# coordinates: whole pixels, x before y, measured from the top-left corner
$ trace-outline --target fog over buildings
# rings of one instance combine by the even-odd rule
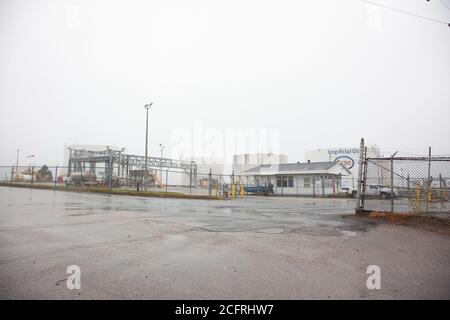
[[[27,155],[34,154],[36,163],[63,164],[64,145],[77,144],[112,145],[126,148],[129,153],[144,154],[145,120],[144,104],[154,102],[150,113],[149,146],[151,155],[158,156],[160,142],[166,146],[165,155],[176,157],[226,157],[213,149],[225,150],[228,138],[237,132],[250,135],[270,132],[258,150],[247,150],[246,143],[232,150],[223,161],[231,161],[233,154],[261,151],[287,154],[291,162],[304,159],[304,151],[339,146],[357,147],[360,137],[383,148],[421,149],[430,145],[437,150],[449,150],[450,86],[450,29],[447,25],[389,10],[359,0],[281,1],[50,1],[2,0],[0,8],[0,165],[13,165],[16,160],[16,148],[21,150],[20,164],[27,164]],[[405,1],[395,1],[395,7],[438,20],[450,21],[450,11],[439,1]],[[198,127],[202,129],[200,140],[193,138]],[[394,5],[389,1],[378,0],[382,4]],[[189,135],[191,144],[181,139]]]

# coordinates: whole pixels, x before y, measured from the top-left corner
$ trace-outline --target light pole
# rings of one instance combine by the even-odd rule
[[[160,164],[160,176],[162,180],[162,174],[163,162],[162,164],[163,158],[163,151],[165,147],[163,144],[159,144],[160,150],[160,155],[161,153],[160,159],[161,157]]]
[[[148,112],[151,107],[153,103],[149,103],[151,104],[147,104],[144,106],[146,110],[146,130],[145,147],[145,162],[144,169],[147,174],[147,166],[148,148]]]
[[[16,164],[16,175],[18,173],[18,169],[19,159],[19,155],[20,149],[17,149],[17,153]]]
[[[28,155],[27,158],[33,158],[34,161],[35,156],[36,155]],[[29,162],[29,167],[31,167],[31,162]],[[34,162],[33,165],[34,167]],[[29,161],[31,161],[30,159]]]

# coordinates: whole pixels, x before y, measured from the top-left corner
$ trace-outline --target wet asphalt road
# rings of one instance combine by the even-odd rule
[[[69,299],[115,298],[136,299],[259,299],[350,298],[354,299],[439,298],[450,299],[450,237],[443,235],[407,227],[384,224],[375,224],[352,218],[354,201],[345,199],[270,198],[265,197],[218,201],[147,198],[0,187],[0,298],[7,299],[23,298],[40,299],[56,298]],[[366,286],[366,267],[373,264],[380,265],[382,289],[369,291]],[[81,290],[66,289],[66,268],[69,264],[81,267]]]

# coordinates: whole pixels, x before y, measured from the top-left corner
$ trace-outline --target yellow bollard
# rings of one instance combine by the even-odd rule
[[[419,205],[420,203],[421,188],[422,187],[418,186],[416,188],[416,200]]]
[[[240,196],[243,197],[244,197],[244,186],[242,183],[240,186]]]
[[[232,198],[235,198],[236,194],[236,185],[234,184],[232,184]]]

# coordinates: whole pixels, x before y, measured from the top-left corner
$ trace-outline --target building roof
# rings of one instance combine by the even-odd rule
[[[282,164],[262,165],[252,168],[248,170],[244,171],[244,174],[257,175],[263,175],[288,174],[321,174],[325,173],[330,174],[338,174],[330,171],[337,167],[345,174],[351,175],[351,172],[344,166],[338,162],[309,162],[307,163],[290,163]]]

